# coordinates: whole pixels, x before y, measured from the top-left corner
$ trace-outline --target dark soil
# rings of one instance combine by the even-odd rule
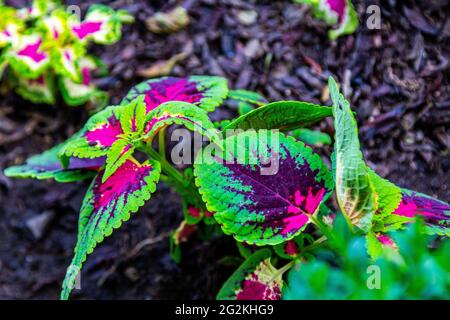
[[[177,76],[200,74],[226,76],[233,87],[257,90],[273,101],[293,99],[322,103],[327,77],[332,74],[339,79],[356,112],[360,127],[361,144],[366,158],[379,173],[400,185],[436,196],[445,201],[450,201],[450,94],[448,61],[450,57],[450,25],[448,1],[382,1],[381,30],[369,30],[365,27],[367,2],[355,1],[362,24],[355,35],[340,38],[336,43],[328,41],[325,24],[313,19],[306,7],[286,1],[201,0],[185,2],[192,20],[190,26],[177,33],[163,36],[153,34],[145,29],[144,20],[156,12],[173,8],[175,1],[134,1],[116,0],[111,3],[116,8],[125,8],[137,16],[136,24],[124,27],[123,39],[114,46],[92,48],[110,67],[110,76],[99,81],[99,85],[111,94],[111,104],[117,104],[132,85],[144,80],[135,74],[161,60],[165,60],[182,51],[188,52],[189,56],[175,67],[171,74]],[[105,240],[89,258],[82,272],[82,290],[76,290],[72,297],[80,299],[212,299],[224,281],[237,266],[226,262],[225,257],[238,254],[232,238],[217,236],[206,242],[196,239],[184,245],[182,262],[178,266],[169,258],[167,233],[181,220],[180,198],[161,183],[159,189],[145,207],[111,237]],[[88,183],[58,184],[51,181],[14,180],[5,177],[0,173],[0,299],[56,299],[75,244],[78,212]],[[27,157],[41,152],[64,140],[81,127],[88,116],[84,108],[69,108],[61,104],[56,107],[33,105],[10,93],[0,98],[0,169],[23,162]],[[39,215],[49,216],[49,222],[41,238],[34,237],[27,226]],[[256,11],[257,19],[246,26],[242,21],[242,11]],[[220,118],[235,114],[230,107],[216,111],[213,117]],[[332,121],[319,125],[320,130],[332,133]],[[140,251],[130,254],[142,240],[151,242]],[[78,1],[85,10],[91,1]]]

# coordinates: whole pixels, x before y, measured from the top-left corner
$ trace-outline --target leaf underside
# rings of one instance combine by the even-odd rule
[[[335,147],[333,161],[333,166],[335,173],[336,194],[339,205],[343,213],[352,224],[366,231],[371,228],[372,219],[377,206],[374,190],[368,175],[368,169],[364,161],[360,148],[356,121],[351,110],[348,102],[338,90],[337,85],[331,77],[329,81],[330,94],[332,99],[335,131]]]

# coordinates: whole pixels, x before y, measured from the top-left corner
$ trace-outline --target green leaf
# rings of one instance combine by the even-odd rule
[[[237,89],[235,90],[230,90],[228,93],[228,99],[239,101],[247,102],[251,104],[253,104],[257,106],[262,106],[266,104],[268,102],[263,96],[256,92],[241,89]]]
[[[379,257],[383,252],[383,248],[381,243],[378,239],[374,232],[370,231],[369,231],[366,236],[366,243],[367,251],[369,255],[373,259],[375,259]]]
[[[306,128],[302,128],[300,129],[296,129],[290,134],[298,140],[302,141],[307,144],[314,146],[318,146],[327,145],[331,144],[331,139],[329,135],[325,133],[319,131],[307,129]]]
[[[74,256],[63,283],[61,295],[61,299],[68,299],[70,293],[75,284],[76,278],[88,254],[92,253],[97,244],[103,241],[105,237],[110,236],[114,229],[119,228],[123,222],[129,219],[131,213],[135,213],[145,202],[150,199],[151,195],[156,189],[156,184],[159,180],[161,168],[159,163],[154,161],[148,161],[140,165],[136,160],[132,159],[127,161],[110,177],[102,184],[102,177],[105,171],[101,171],[94,179],[84,199],[80,214],[78,232],[78,238]]]
[[[120,116],[120,122],[122,129],[125,134],[134,133],[142,133],[145,124],[146,118],[146,108],[144,102],[143,102],[145,97],[142,95],[136,98],[126,107],[121,111]]]
[[[294,101],[280,101],[278,102],[273,102],[256,109],[238,118],[223,128],[224,132],[229,129],[241,129],[245,130],[250,129],[279,129],[285,131],[293,130],[300,127],[304,127],[312,124],[324,118],[332,115],[332,111],[330,107],[316,105],[311,103]]]
[[[253,110],[257,107],[263,106],[269,102],[263,97],[263,96],[256,92],[240,89],[235,90],[230,90],[227,98],[234,101],[238,102],[238,109],[239,115],[243,115]]]
[[[282,273],[273,267],[270,261],[271,253],[270,249],[263,249],[251,255],[232,275],[225,283],[222,287],[217,296],[217,300],[279,300],[281,297],[281,291],[283,284],[282,277]]]
[[[372,218],[377,208],[376,198],[372,184],[369,178],[368,169],[364,162],[359,143],[357,124],[349,105],[349,102],[339,93],[336,82],[330,77],[329,82],[330,95],[333,102],[333,109],[335,132],[335,147],[333,161],[333,165],[335,173],[336,193],[339,206],[349,222],[367,232],[371,227]]]
[[[398,206],[402,198],[401,189],[394,184],[387,180],[382,178],[378,175],[371,169],[368,169],[368,174],[371,181],[374,189],[377,195],[378,201],[377,219],[379,217],[383,218],[391,214]]]
[[[36,79],[28,79],[15,74],[13,76],[14,81],[17,83],[16,92],[25,99],[37,104],[41,103],[50,104],[55,104],[55,83],[54,76],[50,73],[44,73]]]
[[[104,183],[126,160],[132,156],[135,149],[134,145],[128,141],[123,139],[120,139],[113,143],[107,154],[106,164],[105,171],[102,178],[102,183]]]

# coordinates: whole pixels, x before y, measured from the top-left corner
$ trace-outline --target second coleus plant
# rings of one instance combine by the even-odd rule
[[[330,39],[334,40],[340,36],[354,33],[358,26],[358,18],[357,13],[351,1],[352,0],[294,0],[294,2],[306,4],[312,7],[315,17],[325,21],[327,24],[338,27],[330,30],[328,34]]]
[[[63,183],[93,177],[82,205],[79,222],[78,240],[74,256],[63,284],[62,298],[68,298],[87,255],[144,204],[155,190],[159,180],[169,183],[182,195],[184,220],[172,234],[171,253],[177,261],[180,257],[179,245],[187,240],[197,229],[195,225],[202,221],[209,225],[216,223],[225,234],[232,236],[239,242],[240,253],[247,259],[225,284],[217,297],[225,299],[281,299],[283,290],[283,274],[311,254],[313,248],[335,238],[331,225],[335,214],[324,204],[334,191],[339,207],[353,231],[366,236],[368,250],[372,258],[382,254],[386,247],[396,247],[387,233],[402,228],[417,214],[425,218],[428,233],[448,235],[450,206],[433,198],[398,187],[380,177],[363,162],[358,140],[357,125],[348,103],[339,92],[336,83],[331,78],[329,85],[333,106],[329,107],[304,102],[286,101],[268,103],[258,94],[241,90],[229,90],[226,79],[216,77],[192,76],[187,78],[164,78],[149,80],[133,88],[119,106],[111,106],[91,117],[83,128],[66,142],[38,156],[32,157],[24,165],[8,168],[4,174],[14,177],[52,178]],[[181,125],[208,138],[210,144],[202,147],[195,158],[194,167],[181,172],[169,163],[165,158],[164,129],[173,124]],[[314,153],[311,147],[295,139],[296,129],[306,127],[329,116],[334,116],[335,144],[331,170],[327,167],[319,155]],[[213,124],[207,114],[220,105],[225,99],[238,101],[242,115],[236,119]],[[273,252],[288,263],[279,268],[271,257]],[[141,162],[134,157],[136,150],[147,154],[148,160]],[[151,147],[157,135],[159,143],[159,153]]]
[[[67,105],[76,106],[91,101],[98,105],[107,103],[107,97],[106,93],[97,89],[93,81],[94,76],[103,76],[106,72],[105,67],[98,58],[88,54],[88,45],[92,42],[97,44],[108,45],[117,42],[121,36],[121,28],[123,23],[129,23],[133,21],[133,17],[123,10],[114,10],[107,6],[99,4],[91,5],[83,20],[76,14],[65,9],[58,0],[34,0],[31,7],[19,9],[0,4],[0,9],[2,16],[0,23],[0,78],[5,77],[9,86],[26,99],[36,103],[52,104],[56,102],[58,89]]]

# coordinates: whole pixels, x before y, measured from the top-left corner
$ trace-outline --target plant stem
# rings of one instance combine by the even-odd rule
[[[198,203],[202,203],[203,201],[200,196],[196,191],[196,187],[180,172],[176,169],[164,158],[155,150],[151,146],[147,145],[143,145],[142,147],[144,151],[148,156],[157,161],[160,162],[162,171],[166,174],[166,176],[162,175],[161,180],[167,183],[176,182],[175,189],[183,195],[188,195],[186,196]]]
[[[321,220],[320,221],[316,215],[310,215],[309,217],[311,220],[319,229],[329,241],[333,241],[334,240],[334,236],[331,231],[328,225],[326,224]]]
[[[152,158],[160,162],[162,171],[166,173],[167,175],[183,185],[185,184],[185,180],[182,174],[176,169],[165,159],[157,152],[150,146],[145,146],[145,152]]]
[[[158,134],[158,135],[159,154],[160,154],[162,158],[166,159],[166,155],[165,150],[166,152],[165,139],[165,129],[167,128],[161,128]]]
[[[301,250],[301,253],[303,253],[321,246],[324,245],[327,238],[326,236],[322,236],[311,244],[305,247]]]
[[[295,260],[292,260],[276,271],[276,272],[272,278],[270,282],[274,281],[275,280],[280,276],[281,276],[287,271],[291,269],[297,262],[297,260],[293,259]]]

